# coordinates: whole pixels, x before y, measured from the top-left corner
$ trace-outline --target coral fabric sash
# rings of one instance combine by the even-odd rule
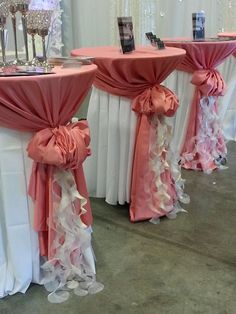
[[[86,121],[70,124],[67,126],[62,126],[52,129],[53,128],[44,129],[36,133],[27,146],[28,156],[34,160],[34,164],[29,186],[29,194],[35,203],[34,222],[34,229],[38,231],[41,250],[41,254],[52,259],[53,255],[53,250],[49,244],[53,243],[54,237],[53,219],[54,199],[59,187],[56,180],[54,179],[57,168],[72,171],[78,189],[83,196],[87,199],[88,195],[84,185],[80,186],[80,181],[84,182],[82,163],[90,153],[88,146],[90,141],[89,130]],[[87,215],[83,218],[83,222],[87,225],[91,224],[92,218],[90,210]],[[81,203],[78,202],[74,204],[78,216],[80,213]],[[47,228],[49,224],[52,228]]]
[[[184,50],[172,48],[168,48],[164,50],[158,51],[151,48],[139,48],[131,54],[126,55],[122,55],[116,47],[97,47],[95,48],[86,48],[73,50],[71,55],[91,55],[95,57],[95,63],[98,67],[98,71],[96,77],[94,85],[98,88],[115,95],[120,96],[124,96],[132,99],[132,107],[139,117],[139,121],[137,125],[131,191],[131,196],[130,215],[131,221],[137,221],[151,218],[159,213],[160,216],[166,214],[160,207],[160,200],[156,199],[150,199],[150,193],[146,193],[145,190],[150,190],[153,179],[153,174],[150,168],[150,148],[153,144],[149,142],[154,138],[155,130],[151,121],[153,116],[160,115],[173,116],[178,107],[178,101],[176,96],[168,89],[159,84],[176,68],[186,54]],[[166,170],[163,175],[163,179],[168,187],[170,196],[170,203],[172,203],[176,195],[172,182],[172,177],[169,170]],[[163,160],[166,158],[163,153]],[[152,210],[155,206],[155,212]]]
[[[40,249],[42,255],[52,255],[51,247],[53,239],[53,231],[48,230],[47,222],[53,211],[53,195],[54,175],[55,169],[64,169],[72,172],[79,192],[87,199],[87,191],[83,171],[81,164],[89,153],[89,149],[87,147],[89,143],[89,136],[87,124],[83,122],[75,124],[68,124],[86,95],[93,82],[97,68],[95,64],[77,69],[63,69],[55,68],[54,74],[43,76],[1,78],[0,91],[0,125],[6,127],[22,131],[38,132],[31,141],[28,147],[29,154],[34,161],[31,178],[29,186],[29,192],[35,202],[35,229],[40,232]],[[86,205],[87,213],[80,217],[86,225],[91,225],[92,221],[92,216],[89,200]],[[81,208],[79,203],[76,208]]]
[[[218,97],[224,95],[226,90],[226,86],[222,77],[215,67],[219,65],[224,59],[232,54],[236,48],[236,41],[202,42],[173,41],[166,41],[167,46],[182,48],[186,50],[186,56],[182,62],[176,69],[192,73],[193,75],[191,83],[195,85],[196,89],[192,100],[188,126],[185,141],[182,150],[183,162],[183,166],[188,169],[194,169],[203,170],[209,172],[217,167],[215,160],[220,156],[225,156],[226,152],[226,147],[219,124],[217,104]]]

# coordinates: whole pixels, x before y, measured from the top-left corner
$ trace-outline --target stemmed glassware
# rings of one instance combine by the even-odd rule
[[[15,0],[8,0],[9,5],[9,9],[11,16],[12,23],[13,29],[14,42],[15,50],[15,59],[12,63],[16,65],[22,64],[22,63],[18,58],[18,54],[17,37],[16,21],[17,5],[17,1]]]
[[[35,37],[36,34],[37,36],[38,26],[38,10],[29,10],[27,16],[27,31],[30,36],[31,36],[32,46],[32,50],[33,58],[31,62],[32,65],[36,65],[38,64],[38,60],[36,57]]]
[[[15,59],[8,64],[11,65],[25,65],[42,66],[45,68],[50,68],[47,62],[46,39],[47,34],[48,36],[53,10],[29,10],[29,5],[31,0],[0,0],[0,38],[2,49],[2,65],[0,62],[0,65],[4,66],[6,65],[5,42],[5,26],[7,17],[9,13],[11,17],[13,29],[14,42],[15,50]],[[21,17],[23,29],[24,40],[26,56],[26,62],[24,62],[18,58],[17,34],[16,21],[16,14],[18,11],[21,13]],[[42,42],[43,58],[39,59],[36,55],[35,39],[35,35],[40,35]],[[32,46],[33,60],[30,62],[28,46],[28,33],[31,37],[32,41]]]
[[[0,37],[1,43],[2,57],[2,61],[0,64],[2,66],[6,66],[6,58],[5,49],[6,45],[5,40],[5,26],[7,17],[9,13],[8,7],[8,3],[4,1],[0,3]]]
[[[22,25],[23,29],[24,43],[25,44],[26,60],[27,64],[29,61],[28,43],[27,34],[27,23],[26,25],[27,17],[27,13],[29,9],[29,5],[31,0],[15,0],[17,9],[21,14]]]
[[[43,58],[43,66],[48,67],[47,59],[46,50],[45,38],[48,34],[51,21],[51,19],[53,11],[51,10],[39,10],[38,13],[38,27],[37,31],[38,35],[42,38]]]

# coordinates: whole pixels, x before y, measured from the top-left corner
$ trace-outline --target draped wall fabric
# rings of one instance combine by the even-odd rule
[[[133,18],[136,40],[139,43],[143,43],[146,41],[144,33],[150,31],[156,33],[160,37],[184,37],[192,36],[191,29],[192,31],[192,13],[194,12],[203,10],[206,14],[206,36],[215,36],[219,30],[235,30],[236,28],[235,12],[236,6],[236,0],[197,0],[121,0],[115,1],[116,6],[112,8],[114,12],[113,20],[117,16],[124,16],[131,15]],[[113,32],[113,42],[117,42],[117,32]]]
[[[234,14],[236,7],[236,0],[137,0],[101,0],[97,1],[91,0],[61,0],[61,6],[64,11],[62,15],[63,23],[63,42],[65,46],[64,54],[69,52],[72,48],[91,46],[97,46],[113,44],[118,44],[118,39],[117,16],[128,15],[132,15],[134,23],[136,43],[146,43],[144,32],[151,31],[162,37],[176,37],[191,36],[192,23],[191,18],[192,12],[203,10],[206,12],[206,36],[215,36],[220,30],[231,31],[236,30],[236,21]]]

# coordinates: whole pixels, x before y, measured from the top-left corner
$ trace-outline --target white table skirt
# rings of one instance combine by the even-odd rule
[[[179,107],[174,117],[172,118],[167,118],[168,122],[172,127],[173,134],[171,144],[171,149],[176,155],[180,155],[182,146],[183,145],[186,133],[188,122],[189,112],[190,114],[191,103],[194,91],[194,86],[190,83],[192,75],[188,73],[180,71],[173,71],[163,84],[174,92],[175,92],[179,99]]]
[[[136,115],[131,109],[131,101],[123,97],[114,96],[93,87],[88,110],[88,119],[91,136],[91,143],[92,155],[85,161],[84,166],[86,181],[90,196],[105,198],[109,204],[123,204],[130,201],[130,192],[131,176],[135,138],[135,134],[137,119]]]
[[[0,298],[20,292],[25,293],[31,282],[41,284],[43,275],[40,269],[40,259],[37,233],[33,229],[33,204],[30,198],[27,194],[27,189],[32,167],[32,160],[28,158],[26,148],[32,134],[28,133],[19,132],[4,128],[0,128]],[[88,247],[84,253],[84,256],[91,269],[96,274],[94,257],[92,247]],[[90,226],[87,232],[91,232]]]
[[[33,209],[31,201],[27,196],[27,185],[31,169],[31,161],[26,155],[26,146],[30,137],[30,133],[22,133],[8,129],[0,128],[0,297],[19,292],[25,292],[32,281],[36,283],[40,283],[39,249],[37,233],[33,231],[31,224]]]
[[[227,84],[227,92],[225,96],[220,98],[219,110],[219,114],[222,122],[224,136],[225,136],[226,140],[232,140],[236,141],[236,57],[230,56],[219,68],[219,70],[223,76]]]

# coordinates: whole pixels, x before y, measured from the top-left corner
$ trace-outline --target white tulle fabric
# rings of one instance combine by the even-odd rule
[[[131,178],[134,150],[137,119],[136,114],[132,111],[130,99],[125,98],[112,95],[93,87],[88,110],[88,119],[91,135],[91,142],[92,156],[85,161],[85,173],[87,185],[90,195],[97,197],[105,198],[109,204],[122,204],[130,202],[130,194]],[[177,192],[179,199],[186,203],[189,202],[188,196],[183,193],[183,189],[184,181],[182,181],[180,169],[178,163],[179,159],[174,152],[169,154],[164,164],[161,159],[162,153],[169,150],[169,146],[172,126],[168,126],[170,119],[159,120],[157,116],[153,121],[156,129],[156,141],[151,149],[150,153],[153,157],[150,164],[155,173],[156,183],[160,188],[158,198],[163,200],[163,208],[165,208],[167,213],[171,210],[173,215],[178,211],[182,210],[178,203],[176,206],[176,212],[171,209],[166,208],[165,204],[170,197],[165,192],[167,189],[161,179],[161,174],[167,167],[172,169],[172,173],[175,179]],[[159,223],[159,219],[153,218],[152,223]]]
[[[61,196],[60,198],[54,190],[53,196],[54,200],[54,211],[52,221],[49,221],[49,226],[54,229],[55,238],[53,242],[52,249],[54,250],[53,259],[49,260],[42,265],[43,273],[43,282],[46,288],[50,293],[47,300],[52,303],[62,303],[69,299],[70,293],[73,289],[75,295],[83,296],[100,292],[104,286],[96,281],[94,259],[92,258],[91,243],[91,234],[90,230],[82,221],[80,216],[86,213],[85,207],[87,200],[78,191],[72,173],[69,171],[58,170],[54,177],[54,181],[61,189]],[[81,211],[79,216],[75,210],[74,201],[80,200]]]
[[[157,199],[160,201],[159,208],[155,208],[154,205],[150,207],[152,211],[158,215],[154,215],[150,221],[152,223],[157,225],[160,221],[160,209],[162,213],[165,212],[167,217],[171,219],[176,218],[178,212],[186,212],[180,205],[179,201],[183,203],[188,204],[190,200],[189,196],[183,192],[184,188],[184,181],[181,176],[181,169],[178,163],[178,156],[172,153],[170,149],[170,144],[172,136],[172,128],[165,120],[164,116],[153,115],[151,122],[152,126],[155,130],[155,139],[154,143],[150,147],[150,168],[153,174],[154,172],[153,183],[156,188],[156,192],[150,192],[150,186],[145,187],[147,194],[150,194],[150,204],[153,204],[152,199]],[[162,176],[166,170],[171,171],[175,183],[175,187],[177,195],[177,200],[174,204],[170,203],[170,196],[168,192],[168,187],[166,183],[162,180]]]
[[[88,157],[84,164],[84,168],[88,190],[91,196],[105,198],[107,203],[112,204],[123,204],[130,201],[130,192],[131,176],[135,138],[135,134],[137,119],[136,115],[131,109],[131,103],[129,99],[111,95],[98,89],[93,87],[88,110],[88,121],[90,129],[92,156]]]
[[[221,144],[218,139],[223,137],[222,128],[220,120],[218,114],[215,112],[214,107],[217,100],[216,96],[210,96],[201,98],[199,106],[200,106],[199,113],[198,118],[197,116],[199,128],[197,136],[191,139],[195,142],[195,150],[191,153],[185,153],[182,157],[187,161],[191,161],[193,169],[198,170],[198,161],[194,161],[195,154],[199,154],[199,156],[204,156],[204,161],[201,162],[203,171],[209,175],[213,170],[209,169],[209,164],[216,162],[219,158],[219,168],[224,168],[220,164],[220,160],[225,158],[227,153],[226,147],[223,141]]]
[[[0,298],[20,292],[25,293],[31,282],[40,283],[41,278],[40,271],[40,263],[38,241],[37,233],[33,231],[31,224],[33,213],[33,207],[30,199],[27,195],[27,187],[31,170],[32,161],[26,156],[26,147],[31,134],[19,132],[3,128],[0,128]]]

